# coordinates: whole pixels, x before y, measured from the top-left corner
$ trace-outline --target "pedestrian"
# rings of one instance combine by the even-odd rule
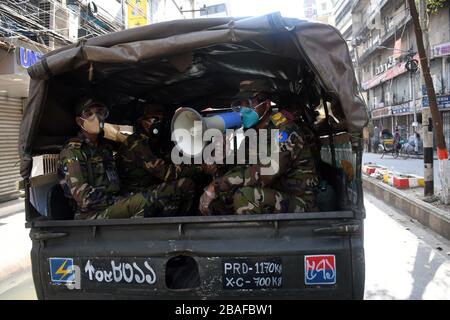
[[[374,129],[373,133],[372,142],[373,151],[376,152],[378,148],[378,145],[380,141],[380,135],[381,133],[379,128],[377,127],[379,126],[375,126]]]

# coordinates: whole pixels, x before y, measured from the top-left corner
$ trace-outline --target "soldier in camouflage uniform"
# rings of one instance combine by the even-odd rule
[[[214,174],[214,166],[177,165],[170,163],[170,159],[164,159],[154,154],[153,149],[156,149],[162,143],[160,136],[162,132],[161,125],[165,117],[164,108],[159,105],[149,105],[144,108],[142,117],[139,118],[136,125],[136,132],[126,138],[119,148],[117,155],[117,162],[120,176],[125,190],[131,192],[138,192],[141,190],[178,182],[179,187],[182,192],[186,192],[186,197],[192,197],[193,188],[190,182],[184,187],[183,182],[191,181],[188,179],[200,173]]]
[[[282,110],[278,112],[266,112],[257,127],[259,129],[268,129],[268,139],[270,139],[270,129],[279,129],[279,163],[279,171],[272,175],[261,175],[261,168],[268,167],[260,164],[237,166],[219,178],[215,179],[206,189],[200,200],[200,210],[202,214],[221,213],[228,213],[232,210],[237,214],[284,213],[302,212],[316,210],[314,195],[319,180],[316,171],[312,151],[314,138],[312,132],[306,128],[295,123],[293,114],[286,110]],[[257,95],[254,103],[258,103],[267,98],[262,95]],[[270,101],[266,100],[266,110],[270,110]]]
[[[124,190],[131,192],[138,192],[144,189],[178,180],[183,178],[192,177],[202,170],[198,166],[175,165],[164,159],[156,155],[153,151],[161,142],[159,137],[162,132],[160,124],[164,121],[164,110],[162,106],[156,105],[149,105],[144,109],[142,117],[139,118],[136,124],[136,132],[126,138],[120,146],[117,155],[117,162],[120,176]],[[179,186],[184,190],[184,185]],[[185,179],[181,181],[190,181]]]
[[[190,179],[182,179],[168,183],[155,186],[136,193],[126,194],[122,191],[116,164],[114,160],[111,146],[100,135],[100,123],[106,118],[108,113],[107,108],[94,100],[88,99],[81,102],[76,108],[76,121],[81,130],[77,137],[70,139],[63,148],[60,154],[60,171],[63,176],[61,183],[67,197],[75,201],[75,219],[82,219],[123,218],[168,215],[178,213],[180,207],[186,208],[190,206],[194,184]]]

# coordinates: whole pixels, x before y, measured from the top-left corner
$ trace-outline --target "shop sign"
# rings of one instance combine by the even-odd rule
[[[143,26],[148,24],[147,13],[147,1],[139,0],[129,0],[128,2],[127,0],[128,8],[128,28],[132,28],[140,26]]]
[[[387,61],[387,62],[378,66],[375,71],[375,74],[378,75],[384,72],[385,72],[395,66],[396,61],[394,57],[395,56],[390,56]]]
[[[33,51],[34,50],[26,49],[28,48],[19,47],[19,61],[20,65],[24,68],[27,68],[33,65],[38,61],[40,60],[43,55],[42,53]]]
[[[407,72],[406,65],[406,61],[400,63],[398,63],[384,72],[365,82],[362,85],[363,90],[367,90],[376,86],[382,83],[398,76],[406,72]],[[417,54],[412,58],[418,60],[419,58],[418,54]]]
[[[444,95],[442,96],[437,96],[437,104],[439,109],[449,109],[450,107],[450,95]],[[424,107],[424,108],[429,106],[429,103],[428,96],[424,96],[422,99],[422,107]]]
[[[446,42],[448,43],[444,43],[433,46],[431,56],[434,58],[439,57],[446,56],[450,55],[450,42]]]
[[[386,107],[374,110],[371,112],[372,118],[378,118],[385,117],[391,115],[392,111],[391,106],[387,107]]]
[[[392,114],[395,115],[413,113],[414,111],[414,109],[412,101],[411,101],[400,104],[392,106]],[[421,109],[421,107],[420,100],[416,100],[416,112],[420,111]]]
[[[392,106],[392,114],[397,114],[408,113],[412,112],[411,107],[411,102],[407,102],[399,105]]]

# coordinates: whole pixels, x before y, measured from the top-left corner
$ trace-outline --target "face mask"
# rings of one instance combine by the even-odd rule
[[[82,127],[87,133],[92,134],[99,134],[100,132],[100,125],[99,120],[97,116],[95,116],[91,118],[93,119],[83,119],[83,123]]]
[[[257,112],[251,108],[243,107],[240,110],[240,112],[242,120],[243,127],[246,129],[251,127],[258,123],[259,121],[259,116]]]

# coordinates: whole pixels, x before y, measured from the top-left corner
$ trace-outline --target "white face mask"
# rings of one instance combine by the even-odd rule
[[[81,126],[87,133],[92,134],[99,134],[100,132],[100,125],[99,120],[97,116],[94,116],[93,119],[83,119],[83,125]]]

